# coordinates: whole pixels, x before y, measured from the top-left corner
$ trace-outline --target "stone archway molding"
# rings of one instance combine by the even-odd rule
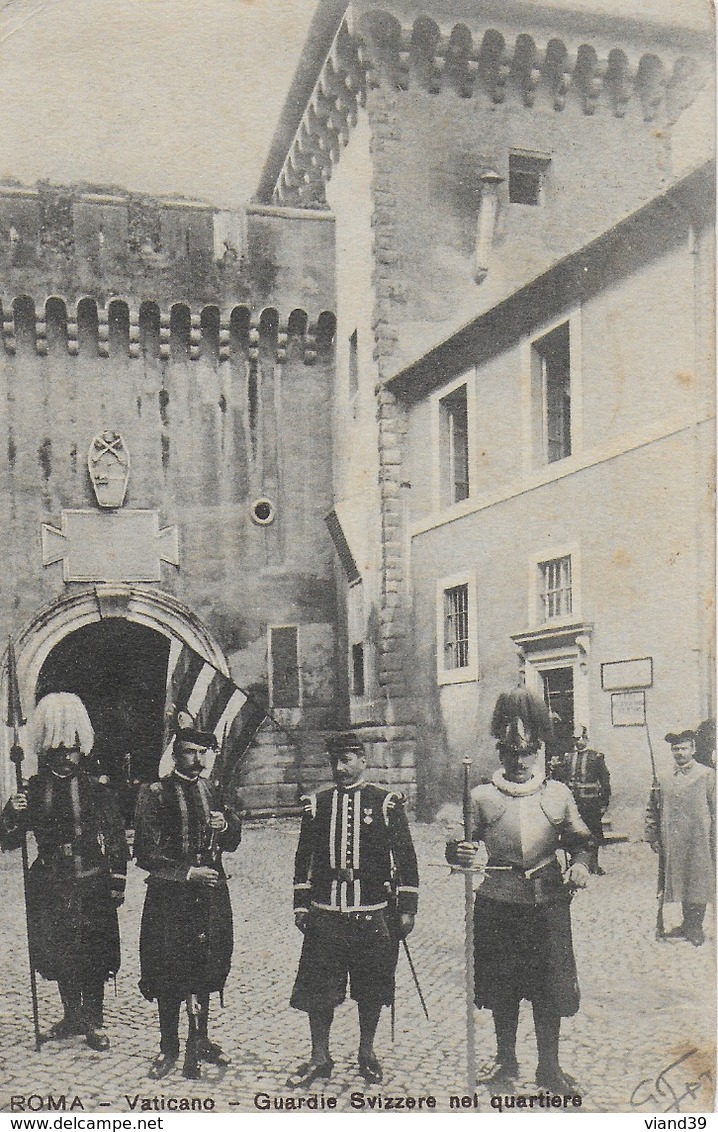
[[[35,691],[42,666],[52,650],[64,637],[89,624],[112,618],[122,618],[148,627],[171,639],[180,639],[225,675],[230,676],[229,664],[221,647],[207,628],[188,606],[174,596],[164,591],[135,584],[112,584],[95,586],[63,595],[37,612],[20,632],[15,641],[19,686],[24,713],[29,719],[34,703]],[[0,729],[1,749],[0,789],[3,803],[15,790],[15,769],[9,758],[12,735],[6,724]],[[3,663],[0,685],[0,705],[4,720],[7,701],[7,665]],[[22,774],[26,778],[36,771],[34,756],[26,748]]]

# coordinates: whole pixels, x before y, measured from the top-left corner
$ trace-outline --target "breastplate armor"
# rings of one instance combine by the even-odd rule
[[[502,783],[498,775],[493,783],[477,787],[473,792],[475,828],[474,839],[484,841],[488,854],[486,878],[480,890],[483,897],[505,901],[525,903],[543,903],[567,898],[556,856],[556,849],[562,844],[562,834],[571,834],[581,840],[588,833],[579,817],[569,791],[563,784],[553,781],[533,780],[525,784]]]

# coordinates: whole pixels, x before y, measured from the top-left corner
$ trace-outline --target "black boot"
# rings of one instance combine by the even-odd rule
[[[72,1036],[84,1033],[85,1028],[83,1022],[81,1004],[81,992],[79,987],[74,983],[58,980],[58,989],[61,999],[64,1013],[63,1018],[52,1026],[46,1036],[44,1040],[63,1040]]]
[[[533,1001],[533,1010],[538,1056],[538,1064],[536,1074],[536,1082],[538,1086],[555,1093],[571,1094],[577,1090],[577,1082],[572,1076],[561,1069],[559,1062],[559,1045],[561,1017],[554,1009],[539,1001]]]
[[[684,921],[683,925],[685,938],[695,946],[701,946],[705,941],[705,937],[703,929],[703,923],[706,909],[706,905],[683,903],[683,915]]]
[[[519,1013],[519,1001],[512,1001],[492,1011],[497,1047],[496,1061],[477,1080],[491,1090],[511,1091],[519,1072],[519,1068],[516,1056],[516,1037]]]
[[[99,1052],[106,1052],[110,1047],[109,1039],[104,1031],[103,1007],[104,1003],[104,982],[96,978],[82,987],[82,1011],[87,1045],[92,1049]]]

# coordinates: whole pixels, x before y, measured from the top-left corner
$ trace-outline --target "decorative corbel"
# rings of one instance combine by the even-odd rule
[[[79,336],[77,307],[76,303],[68,303],[66,310],[67,318],[67,347],[68,355],[74,357],[78,356],[79,352]]]
[[[129,354],[130,358],[139,358],[140,354],[140,323],[139,308],[134,307],[130,307],[129,312]]]
[[[43,357],[47,356],[48,351],[47,334],[47,323],[43,312],[40,316],[36,315],[35,322],[36,346],[36,351],[39,356]]]
[[[171,314],[169,310],[160,311],[159,351],[160,360],[169,360],[171,352]]]
[[[488,273],[498,214],[498,190],[504,179],[492,169],[488,169],[480,176],[481,196],[478,210],[477,221],[474,267],[474,279],[477,284],[481,284]]]
[[[3,342],[5,350],[8,354],[13,355],[16,353],[16,333],[14,309],[11,303],[3,303],[2,324],[2,330]]]
[[[109,333],[109,316],[107,308],[98,306],[97,312],[98,318],[98,355],[103,358],[107,358],[110,356]]]

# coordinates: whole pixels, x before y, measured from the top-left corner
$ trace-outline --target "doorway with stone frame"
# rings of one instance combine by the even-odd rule
[[[221,647],[191,610],[171,594],[145,586],[117,584],[110,586],[101,585],[67,594],[39,611],[15,638],[21,702],[28,719],[38,698],[51,691],[73,691],[84,700],[96,731],[96,750],[100,770],[116,781],[126,780],[129,754],[130,786],[155,779],[161,754],[168,658],[172,639],[178,639],[228,677],[230,668]],[[14,769],[9,759],[12,731],[0,727],[0,802],[4,802],[15,790]],[[23,777],[27,779],[38,770],[26,728],[20,736],[24,748]],[[7,703],[7,663],[0,676],[0,702]],[[131,817],[133,790],[123,800],[126,821]]]
[[[39,673],[35,695],[36,702],[50,692],[72,692],[79,696],[87,708],[95,733],[93,756],[94,768],[108,778],[120,805],[126,825],[132,825],[135,801],[140,784],[156,780],[163,746],[164,718],[169,638],[156,630],[122,618],[111,618],[89,624],[68,634],[49,653]]]

